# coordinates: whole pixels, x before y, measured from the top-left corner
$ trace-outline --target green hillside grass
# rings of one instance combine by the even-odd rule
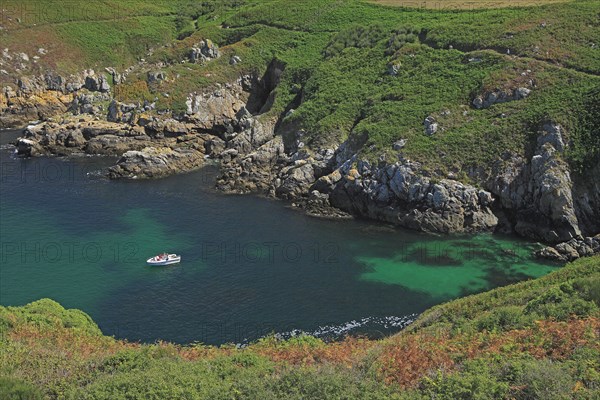
[[[269,336],[241,350],[233,346],[211,347],[198,344],[179,346],[161,342],[151,345],[130,343],[103,336],[93,321],[79,310],[66,310],[52,300],[43,300],[21,307],[0,307],[0,344],[2,359],[0,366],[0,397],[4,399],[364,399],[567,399],[593,399],[600,395],[600,257],[579,260],[548,276],[450,302],[427,311],[405,332],[377,341],[351,338],[328,344],[312,337],[299,337],[284,342]]]
[[[281,134],[294,136],[300,130],[309,150],[334,146],[349,138],[362,147],[361,156],[377,160],[383,153],[392,161],[397,158],[391,144],[400,139],[408,139],[403,156],[420,162],[434,176],[445,177],[449,172],[463,180],[472,167],[484,168],[507,150],[524,156],[544,121],[551,120],[566,126],[571,146],[567,156],[574,170],[582,173],[600,159],[600,143],[595,128],[597,93],[600,86],[600,3],[589,0],[525,7],[465,10],[390,7],[359,0],[306,0],[294,3],[287,0],[239,0],[195,2],[187,0],[147,2],[138,0],[124,2],[104,1],[102,7],[67,4],[49,0],[30,3],[58,9],[35,26],[26,18],[0,32],[8,48],[30,47],[30,54],[45,46],[50,50],[35,67],[71,71],[109,66],[124,68],[145,57],[149,63],[166,62],[167,81],[152,86],[149,93],[136,82],[146,80],[145,71],[129,77],[128,84],[117,92],[118,100],[129,101],[158,98],[158,108],[183,113],[188,94],[230,81],[248,72],[261,76],[274,58],[287,65],[269,115],[281,117],[292,107],[296,111],[282,122]],[[475,110],[470,103],[476,95],[497,89],[510,90],[524,85],[534,89],[526,100],[495,105],[485,110]],[[182,64],[193,44],[207,37],[221,46],[222,58],[203,65]],[[423,134],[423,121],[428,115],[436,118],[441,129],[431,138]],[[228,63],[231,55],[239,55],[243,61],[234,67]],[[398,76],[387,75],[388,65],[397,65]],[[150,56],[145,55],[151,47],[155,52]]]

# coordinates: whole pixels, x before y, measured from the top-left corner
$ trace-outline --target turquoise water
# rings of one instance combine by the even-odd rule
[[[49,158],[22,160],[14,157],[12,148],[5,146],[0,151],[1,170],[0,203],[0,305],[20,305],[47,296],[70,308],[79,308],[89,313],[107,335],[150,342],[160,339],[183,343],[195,341],[213,344],[245,342],[273,332],[283,333],[301,330],[329,337],[348,332],[379,335],[397,331],[415,314],[448,299],[543,275],[557,267],[533,261],[530,254],[535,245],[510,237],[486,235],[451,237],[431,236],[360,221],[329,221],[308,217],[280,202],[252,196],[226,196],[213,191],[216,168],[156,181],[111,182],[102,178],[100,172],[115,160],[96,157],[83,157],[69,161]],[[180,253],[184,261],[179,265],[159,268],[145,266],[145,259],[165,250]],[[16,134],[2,132],[0,142],[5,145]]]

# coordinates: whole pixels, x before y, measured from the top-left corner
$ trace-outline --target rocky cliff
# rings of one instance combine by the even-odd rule
[[[27,120],[42,119],[46,122],[29,127],[17,144],[18,153],[24,156],[50,155],[67,156],[83,153],[122,156],[117,164],[106,173],[111,179],[156,178],[200,168],[207,157],[220,161],[223,170],[216,184],[222,191],[240,193],[256,192],[291,201],[311,214],[338,217],[356,215],[420,231],[440,233],[464,233],[488,231],[507,231],[552,244],[567,242],[585,244],[580,253],[560,250],[542,252],[541,256],[572,259],[574,254],[596,252],[598,247],[583,241],[600,231],[600,203],[599,164],[588,175],[573,174],[563,156],[569,147],[569,135],[562,126],[551,121],[541,121],[539,133],[527,156],[509,152],[500,155],[489,169],[478,168],[468,171],[468,183],[430,173],[418,162],[404,158],[402,150],[407,141],[393,143],[398,160],[390,161],[383,155],[376,160],[362,156],[364,143],[354,137],[338,144],[309,148],[304,142],[302,131],[282,120],[294,110],[290,107],[282,116],[270,112],[285,65],[274,59],[262,77],[246,74],[231,82],[188,94],[185,113],[157,113],[154,104],[149,102],[123,103],[114,99],[106,75],[88,71],[66,78],[49,74],[43,77],[19,79],[17,93],[5,88],[1,116],[4,126],[13,126]],[[476,109],[490,107],[495,103],[521,100],[530,94],[522,88],[506,95],[486,95],[471,105]],[[203,62],[221,56],[211,41],[195,49],[194,62]],[[430,116],[424,122],[425,135],[434,135],[439,128],[436,119]],[[151,69],[148,80],[158,81],[166,79],[165,73]],[[123,82],[127,75],[111,70],[113,83]]]

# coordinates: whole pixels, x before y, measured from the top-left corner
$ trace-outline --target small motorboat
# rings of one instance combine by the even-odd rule
[[[147,264],[149,265],[156,266],[162,266],[180,263],[181,259],[181,256],[176,254],[170,254],[165,253],[158,255],[147,260]]]

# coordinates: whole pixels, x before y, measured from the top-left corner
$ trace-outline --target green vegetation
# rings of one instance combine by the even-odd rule
[[[21,307],[0,307],[0,347],[3,353],[0,368],[0,394],[3,399],[323,399],[568,399],[593,399],[600,395],[600,256],[577,261],[545,277],[472,296],[435,307],[425,313],[407,330],[397,335],[377,341],[352,338],[328,344],[311,337],[297,337],[284,342],[269,336],[241,350],[231,345],[218,348],[197,344],[178,346],[161,342],[151,345],[130,343],[103,336],[88,316],[78,310],[66,310],[52,300],[43,300]]]
[[[187,94],[234,80],[247,72],[261,77],[275,58],[286,66],[267,117],[282,117],[281,134],[291,135],[302,129],[308,150],[331,146],[348,139],[367,157],[397,159],[391,143],[407,138],[403,156],[422,162],[425,168],[438,177],[453,172],[462,177],[473,166],[484,168],[508,150],[524,156],[545,121],[552,120],[567,128],[569,148],[565,155],[574,170],[583,174],[600,161],[600,32],[598,0],[584,0],[533,7],[457,11],[440,9],[394,8],[359,0],[261,0],[183,0],[72,2],[29,0],[20,3],[28,12],[8,4],[0,36],[4,47],[31,55],[48,50],[31,69],[32,74],[54,69],[62,73],[112,66],[122,71],[143,58],[151,65],[161,62],[169,79],[148,86],[143,68],[113,91],[117,99],[128,102],[159,99],[157,108],[183,112]],[[52,300],[43,300],[21,307],[0,307],[0,398],[15,399],[277,399],[350,399],[354,398],[443,399],[591,399],[600,397],[600,257],[580,260],[543,278],[468,297],[432,308],[401,334],[377,342],[351,338],[331,345],[307,336],[284,342],[269,337],[244,349],[161,343],[145,346],[104,336],[88,315],[76,310],[66,310]],[[479,110],[471,106],[473,98],[491,91],[509,91],[521,87],[533,89],[529,97]],[[208,37],[221,47],[222,58],[203,64],[185,64],[190,47]],[[433,137],[423,134],[423,120],[432,115],[441,127]],[[0,84],[14,84],[6,75],[0,75]],[[239,64],[229,65],[233,54],[242,58]],[[377,2],[398,5],[396,0]]]
[[[123,69],[144,57],[150,63],[163,62],[171,79],[140,93],[140,100],[159,97],[158,108],[182,113],[188,94],[236,79],[245,72],[261,76],[274,58],[287,66],[268,116],[283,118],[288,109],[296,109],[280,126],[282,135],[294,135],[302,129],[307,150],[333,146],[349,138],[367,158],[378,158],[383,154],[394,160],[393,142],[407,138],[404,157],[422,162],[425,169],[442,178],[450,172],[465,177],[472,167],[484,168],[508,150],[523,156],[545,121],[551,120],[566,126],[571,146],[566,156],[575,171],[583,172],[599,160],[597,121],[598,88],[600,84],[600,26],[598,22],[600,6],[596,0],[582,0],[531,7],[465,10],[388,7],[364,1],[309,0],[295,3],[288,0],[170,1],[162,0],[150,3],[140,0],[121,2],[106,0],[104,7],[78,6],[75,18],[71,9],[49,14],[40,25],[26,19],[16,29],[1,31],[7,47],[17,50],[29,42],[51,50],[37,65],[67,70],[111,66]],[[533,90],[526,100],[497,104],[482,110],[472,108],[472,98],[496,90],[513,90],[521,86]],[[205,37],[220,45],[223,57],[203,65],[185,64],[190,47]],[[424,135],[423,120],[428,116],[436,117],[440,130],[433,136]],[[237,54],[243,62],[231,66],[228,60]],[[128,78],[136,89],[135,80],[146,80],[145,74]],[[126,100],[134,100],[135,90],[127,90]],[[42,1],[46,6],[63,7],[49,0]],[[496,2],[482,6],[503,5]]]
[[[550,318],[560,321],[568,320],[571,315],[587,316],[596,313],[600,304],[600,271],[599,256],[580,260],[546,276],[530,281],[495,289],[485,293],[466,297],[434,307],[424,313],[420,317],[410,328],[416,330],[431,329],[435,330],[443,326],[462,332],[469,331],[518,329],[532,326],[537,320]]]

